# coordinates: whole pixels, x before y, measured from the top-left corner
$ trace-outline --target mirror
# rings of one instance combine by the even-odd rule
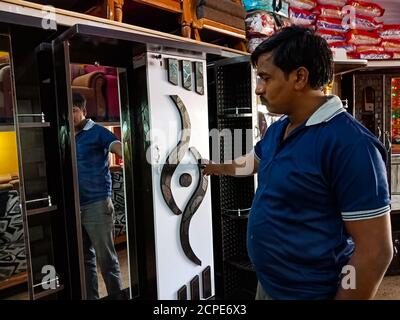
[[[129,264],[129,239],[127,231],[127,201],[125,184],[124,155],[128,154],[129,145],[126,140],[126,133],[129,121],[126,116],[121,116],[121,105],[125,113],[127,108],[127,81],[126,70],[94,64],[71,64],[70,68],[74,126],[78,177],[79,183],[80,215],[82,230],[83,251],[85,270],[85,278],[87,299],[92,300],[104,298],[111,299],[126,299],[131,297],[130,281],[135,275],[130,275]]]
[[[22,300],[29,299],[27,279],[27,266],[24,233],[23,218],[20,203],[20,195],[22,194],[20,187],[18,147],[16,129],[16,123],[14,117],[14,104],[12,96],[13,86],[11,74],[10,51],[10,40],[8,36],[4,35],[0,35],[0,299],[5,299]]]
[[[391,141],[391,149],[392,153],[391,160],[391,183],[392,205],[392,210],[400,210],[400,78],[392,78],[391,81],[390,91],[391,101],[391,120],[392,124]]]

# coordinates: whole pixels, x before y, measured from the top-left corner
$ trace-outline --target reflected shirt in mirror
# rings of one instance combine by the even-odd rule
[[[76,134],[75,138],[76,140],[77,162],[79,184],[80,204],[83,205],[105,199],[111,196],[112,192],[112,184],[109,166],[108,155],[112,144],[118,140],[113,133],[89,119],[83,130]]]

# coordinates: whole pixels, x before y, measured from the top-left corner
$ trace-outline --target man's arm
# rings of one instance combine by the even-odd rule
[[[250,153],[235,159],[232,163],[226,164],[218,164],[210,163],[205,165],[204,172],[205,175],[227,175],[231,176],[242,177],[249,176],[255,174],[258,170],[258,160],[255,158],[254,153]]]
[[[355,268],[356,285],[355,289],[345,289],[340,285],[337,293],[335,299],[373,299],[393,256],[393,249],[391,235],[390,213],[384,215],[376,218],[353,221],[346,221],[345,224],[347,230],[355,242],[355,250],[348,264]]]
[[[112,143],[110,148],[110,152],[116,154],[120,157],[122,158],[123,154],[122,156],[122,145],[120,141],[116,141]]]

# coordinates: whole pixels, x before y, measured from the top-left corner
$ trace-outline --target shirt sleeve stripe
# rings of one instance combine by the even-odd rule
[[[390,207],[389,205],[378,209],[361,211],[349,212],[344,212],[342,213],[342,217],[344,221],[359,220],[372,218],[376,217],[381,216],[389,212],[390,212]]]
[[[342,215],[347,216],[352,215],[367,214],[376,212],[384,210],[388,210],[390,209],[390,205],[388,205],[380,208],[367,210],[361,211],[346,212],[342,212]]]
[[[352,219],[347,218],[343,218],[343,221],[354,221],[365,220],[373,218],[377,218],[378,217],[383,216],[389,213],[391,211],[387,211],[376,215],[370,216],[363,216],[356,218],[350,218]]]

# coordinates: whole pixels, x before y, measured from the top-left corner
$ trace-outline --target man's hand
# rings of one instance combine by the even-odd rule
[[[229,164],[216,164],[210,161],[209,163],[203,165],[204,167],[203,171],[204,175],[208,176],[211,175],[229,175],[228,172],[232,170],[229,170]]]
[[[251,153],[244,156],[240,157],[236,159],[231,163],[225,164],[216,164],[210,161],[204,165],[203,173],[207,176],[210,175],[224,175],[240,177],[244,177],[252,175],[256,173],[258,169],[258,161],[254,157],[255,154]]]

